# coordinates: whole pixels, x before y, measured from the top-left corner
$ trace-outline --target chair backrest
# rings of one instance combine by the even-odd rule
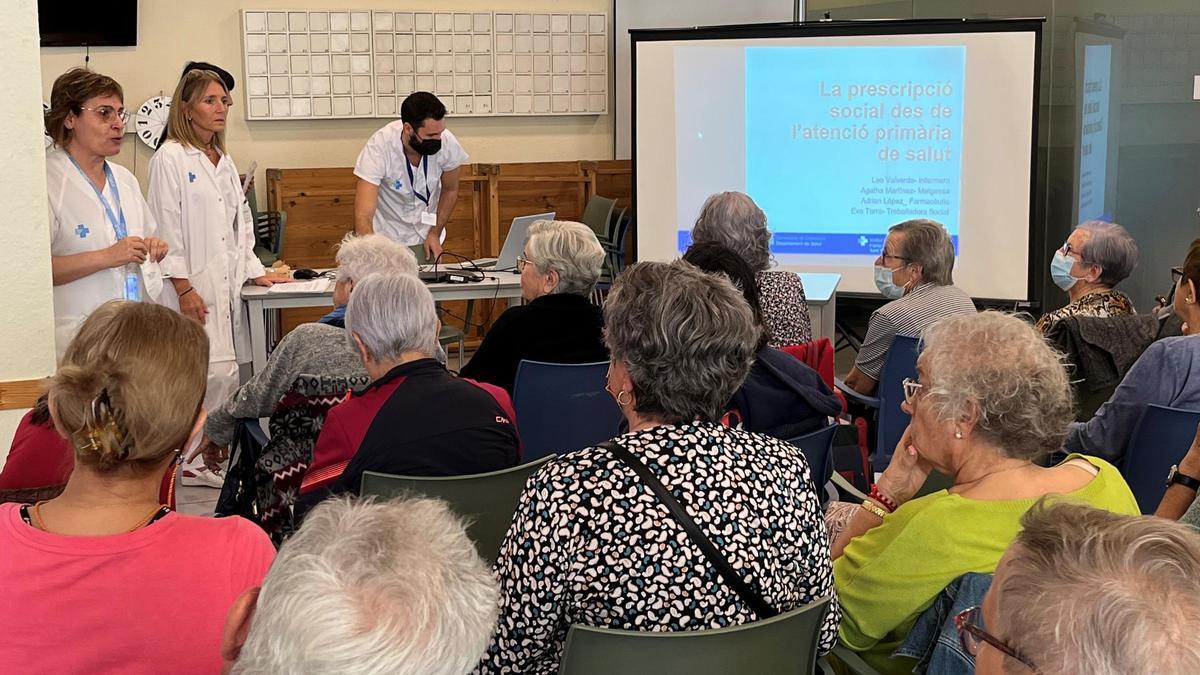
[[[615,199],[596,195],[591,197],[586,205],[580,222],[589,226],[596,234],[598,238],[607,239],[611,216],[616,203]]]
[[[895,448],[910,420],[910,416],[901,410],[900,405],[904,401],[903,384],[905,378],[917,378],[916,363],[919,351],[919,340],[913,337],[895,336],[889,349],[883,366],[877,392],[880,402],[873,467],[877,474],[882,472],[888,465]]]
[[[576,364],[560,364],[522,360],[518,366],[513,389],[513,401],[525,460],[532,460],[551,453],[563,453],[595,445],[617,435],[621,418],[620,409],[605,390],[608,362]]]
[[[475,544],[477,552],[490,564],[496,560],[527,479],[542,465],[554,458],[548,456],[537,460],[504,470],[479,474],[445,477],[400,476],[367,471],[363,473],[360,494],[390,498],[402,495],[431,497],[446,500],[454,512],[467,519],[467,533]]]
[[[718,629],[666,632],[632,631],[574,625],[569,630],[558,675],[596,675],[618,673],[625,675],[646,675],[668,673],[687,673],[691,675],[724,675],[730,673],[754,673],[758,675],[807,675],[814,672],[817,655],[818,635],[831,598],[825,597],[810,604],[765,620]]]
[[[836,422],[823,428],[805,435],[790,439],[788,442],[797,447],[802,451],[809,464],[811,480],[822,505],[827,501],[825,486],[832,476],[832,448],[834,435],[838,427]]]
[[[1121,471],[1138,502],[1142,514],[1151,514],[1155,511],[1165,492],[1165,479],[1171,466],[1178,463],[1186,453],[1197,432],[1197,427],[1200,422],[1200,412],[1150,404],[1143,413],[1131,437],[1131,441],[1126,449]]]

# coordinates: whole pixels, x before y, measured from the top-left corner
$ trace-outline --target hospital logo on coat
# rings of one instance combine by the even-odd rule
[[[188,177],[189,183],[192,183],[196,181],[197,177],[194,173],[190,172],[188,172]]]
[[[395,180],[392,185],[393,189],[395,190],[399,190],[401,189],[403,184],[401,180]]]
[[[75,233],[77,234],[79,238],[86,238],[91,231],[83,224],[79,224],[75,229]]]

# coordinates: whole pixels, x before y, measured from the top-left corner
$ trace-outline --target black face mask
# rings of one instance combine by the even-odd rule
[[[433,155],[440,151],[441,143],[441,139],[419,139],[415,132],[410,136],[409,144],[412,148],[421,155],[426,156]]]

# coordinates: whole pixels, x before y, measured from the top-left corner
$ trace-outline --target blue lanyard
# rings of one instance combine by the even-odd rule
[[[413,191],[415,197],[428,206],[431,195],[431,189],[428,183],[428,156],[426,155],[423,159],[424,176],[426,181],[426,193],[424,196],[416,191],[414,173],[411,164],[405,156],[404,161],[410,181],[410,185]]]
[[[121,203],[118,186],[110,165],[105,160],[103,167],[107,185],[111,188],[116,204],[117,210],[115,214],[112,208],[100,189],[93,183],[73,156],[66,152],[68,157],[85,181],[94,191],[105,211],[108,219],[112,223],[117,240],[125,239],[128,235],[126,221]],[[125,300],[138,300],[140,296],[138,275],[132,269],[133,265],[126,265],[126,273],[124,295]]]

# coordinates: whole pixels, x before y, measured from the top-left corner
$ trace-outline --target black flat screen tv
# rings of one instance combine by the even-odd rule
[[[38,0],[40,39],[41,47],[86,46],[135,46],[137,42],[137,0],[113,0],[98,3],[86,2],[65,2],[61,0]]]

